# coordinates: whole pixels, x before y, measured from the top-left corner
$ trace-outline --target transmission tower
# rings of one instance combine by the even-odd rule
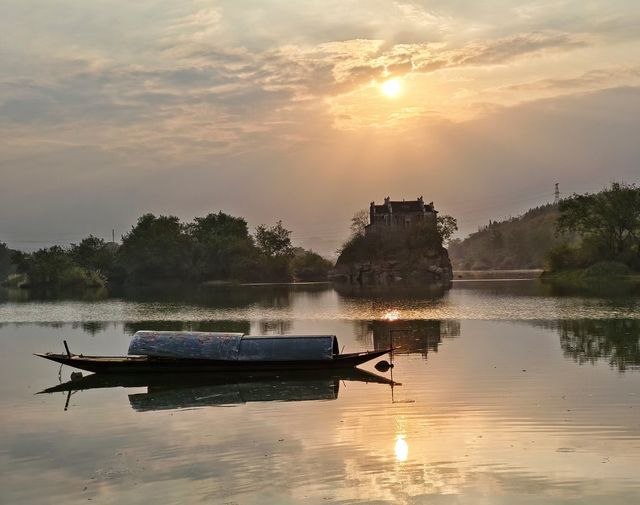
[[[555,198],[554,199],[554,203],[557,205],[559,203],[560,195],[559,187],[559,183],[555,183],[555,189],[554,194]]]

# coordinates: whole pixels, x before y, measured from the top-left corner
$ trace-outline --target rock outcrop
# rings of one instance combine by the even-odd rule
[[[364,254],[354,258],[349,255],[341,254],[331,275],[331,279],[335,282],[364,285],[387,285],[396,283],[411,284],[442,284],[449,285],[453,277],[452,268],[447,251],[444,247],[417,250],[402,249],[396,252],[382,255],[370,254]]]

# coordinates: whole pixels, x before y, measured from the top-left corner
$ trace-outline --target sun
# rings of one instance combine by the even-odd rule
[[[395,98],[400,94],[401,90],[401,82],[399,78],[394,78],[384,81],[380,86],[381,92],[385,95],[390,98]]]

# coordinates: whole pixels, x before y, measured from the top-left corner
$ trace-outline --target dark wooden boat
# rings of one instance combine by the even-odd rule
[[[389,353],[392,349],[355,353],[339,354],[328,360],[241,361],[235,360],[218,360],[143,356],[88,356],[72,354],[62,354],[48,353],[35,355],[52,361],[90,372],[103,373],[174,372],[203,372],[285,370],[319,370],[352,368]]]
[[[234,372],[288,370],[331,370],[352,368],[393,351],[389,349],[340,354],[337,339],[334,335],[253,336],[233,333],[182,332],[165,332],[139,331],[133,336],[127,356],[90,356],[71,354],[65,340],[66,354],[47,353],[35,355],[52,361],[83,370],[99,373],[185,372]]]

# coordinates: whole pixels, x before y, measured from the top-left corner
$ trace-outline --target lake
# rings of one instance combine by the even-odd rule
[[[640,501],[640,292],[633,286],[579,290],[548,286],[537,280],[458,281],[446,294],[436,290],[338,291],[327,285],[257,286],[127,291],[108,298],[104,292],[66,298],[0,291],[0,502],[9,504],[90,503],[110,504],[185,503],[238,504],[628,504]],[[370,363],[362,368],[376,376],[363,374],[253,377],[248,380],[188,379],[171,384],[155,379],[139,383],[105,384],[84,378],[71,394],[67,393],[71,370],[33,356],[33,352],[62,351],[65,338],[74,353],[125,355],[131,334],[140,329],[230,330],[258,334],[336,334],[345,353],[397,345],[391,372],[378,373]]]

